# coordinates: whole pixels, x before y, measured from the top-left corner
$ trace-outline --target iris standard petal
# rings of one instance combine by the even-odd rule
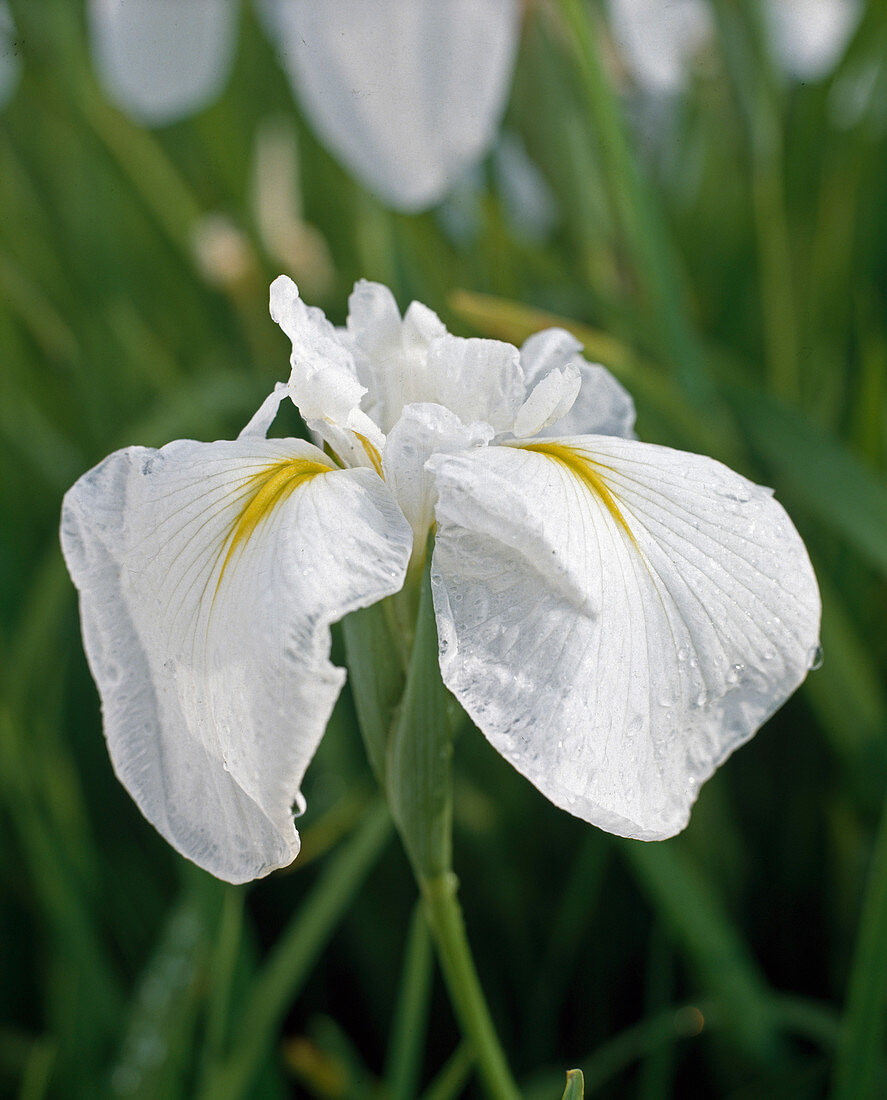
[[[181,853],[219,877],[235,883],[255,878],[292,861],[300,848],[291,808],[346,675],[329,662],[331,622],[400,589],[412,543],[412,532],[382,481],[369,470],[332,470],[325,454],[301,440],[267,440],[248,437],[236,442],[174,442],[158,451],[135,447],[115,453],[77,482],[64,499],[61,536],[66,562],[79,591],[85,648],[101,695],[105,731],[115,771],[145,815]]]
[[[520,7],[514,0],[303,0],[262,0],[261,4],[300,102],[319,136],[344,164],[387,204],[409,212],[436,204],[493,142],[506,104],[516,55]]]
[[[434,477],[426,464],[433,454],[450,453],[488,445],[494,436],[493,428],[486,422],[465,424],[451,411],[438,404],[411,404],[406,406],[387,439],[382,459],[385,479],[414,531],[414,552],[419,560],[423,560],[425,545],[433,521]]]
[[[581,355],[582,345],[569,331],[552,327],[532,335],[522,344],[520,356],[529,390],[552,370],[563,369],[570,364],[578,369],[581,379],[579,393],[565,414],[538,433],[547,437],[586,434],[616,435],[634,439],[635,406],[630,394],[605,367],[587,362]]]
[[[292,342],[291,374],[288,384],[290,396],[309,425],[326,436],[325,423],[348,432],[358,432],[367,438],[375,448],[380,448],[384,441],[378,427],[360,407],[361,400],[367,391],[359,380],[353,355],[342,336],[317,307],[307,306],[301,298],[295,283],[282,274],[272,284],[270,290],[270,314]],[[341,442],[336,433],[329,441],[335,445]]]
[[[494,746],[554,803],[614,833],[645,839],[670,837],[685,825],[700,785],[733,750],[750,736],[804,679],[817,647],[820,609],[817,586],[804,546],[781,506],[764,490],[711,459],[613,437],[589,436],[434,458],[438,495],[433,577],[444,681]]]
[[[88,8],[92,51],[97,72],[111,99],[136,121],[151,127],[176,121],[212,102],[220,94],[233,62],[238,4],[233,0],[91,0]]]

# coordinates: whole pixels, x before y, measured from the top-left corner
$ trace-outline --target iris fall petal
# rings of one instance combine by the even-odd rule
[[[258,877],[293,860],[300,846],[291,811],[304,773],[322,735],[346,674],[330,663],[330,623],[401,588],[411,545],[411,531],[381,480],[369,470],[334,470],[323,452],[300,440],[264,440],[250,436],[235,442],[175,442],[157,451],[136,447],[117,452],[81,478],[65,498],[61,539],[69,570],[79,589],[85,647],[102,699],[105,732],[116,772],[143,812],[175,848],[219,877],[235,883]]]
[[[820,608],[817,585],[802,541],[773,495],[710,459],[614,437],[584,436],[433,458],[438,494],[433,572],[444,681],[497,750],[557,805],[616,834],[645,839],[665,838],[683,828],[701,784],[734,749],[749,737],[804,679],[817,644]]]

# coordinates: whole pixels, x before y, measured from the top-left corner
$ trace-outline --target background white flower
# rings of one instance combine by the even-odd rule
[[[345,675],[331,664],[329,625],[350,612],[398,591],[436,522],[431,574],[443,680],[495,748],[554,803],[611,832],[643,839],[664,839],[684,827],[701,782],[799,686],[815,656],[820,612],[818,588],[802,541],[772,494],[710,459],[628,439],[634,421],[631,399],[606,371],[582,361],[576,340],[558,328],[539,333],[518,349],[499,341],[453,338],[429,308],[413,302],[402,319],[391,292],[376,283],[359,282],[351,296],[347,327],[337,330],[282,276],[271,286],[271,312],[293,343],[290,381],[276,388],[235,442],[177,441],[157,451],[136,447],[117,452],[81,478],[65,498],[61,533],[66,560],[80,592],[85,647],[102,696],[105,729],[115,769],[148,818],[181,852],[223,878],[241,882],[289,862],[299,850],[291,809]],[[301,440],[266,440],[265,433],[288,395],[335,458]]]
[[[630,72],[639,85],[651,94],[675,94],[684,87],[694,58],[714,41],[715,25],[711,7],[707,0],[608,0],[615,41]],[[787,73],[797,80],[818,80],[830,73],[842,54],[861,15],[862,8],[858,0],[762,0],[763,16],[772,38],[774,52]]]
[[[412,212],[436,204],[493,143],[506,105],[516,57],[520,9],[515,0],[260,0],[256,5],[311,127],[348,170],[391,207]],[[180,118],[210,102],[221,90],[233,64],[238,0],[90,0],[90,24],[97,73],[113,102],[141,123],[156,126]]]

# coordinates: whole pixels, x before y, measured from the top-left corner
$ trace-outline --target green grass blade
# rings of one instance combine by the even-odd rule
[[[884,1096],[887,1083],[885,1068],[885,1035],[887,1031],[887,804],[885,806],[872,857],[849,979],[846,1003],[837,1052],[832,1100],[872,1100]]]
[[[214,1068],[200,1094],[206,1100],[232,1100],[248,1094],[249,1085],[268,1051],[289,1005],[298,992],[357,892],[391,837],[392,827],[386,807],[379,802],[368,814],[358,829],[328,861],[317,883],[284,931],[247,997],[236,1032],[237,1038],[228,1056]]]
[[[828,528],[847,539],[851,546],[883,573],[887,575],[887,487],[835,438],[790,408],[760,393],[738,386],[730,386],[728,392],[755,451],[764,459],[787,493],[810,510]]]
[[[653,844],[627,840],[618,845],[651,904],[671,931],[684,953],[698,971],[708,991],[729,1007],[729,1020],[737,1043],[758,1062],[772,1059],[781,1046],[773,1020],[771,997],[765,981],[715,893],[711,881],[703,878],[695,864],[674,840]]]
[[[456,1049],[428,1088],[422,1095],[421,1100],[456,1100],[462,1093],[474,1068],[474,1058],[469,1044],[464,1040]]]
[[[433,955],[431,938],[421,903],[414,908],[404,954],[404,969],[392,1029],[385,1076],[389,1100],[412,1100],[421,1073],[430,1003],[433,972]]]

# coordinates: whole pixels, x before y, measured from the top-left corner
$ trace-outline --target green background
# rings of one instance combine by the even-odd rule
[[[501,1040],[526,1097],[560,1097],[567,1067],[583,1067],[588,1095],[650,1099],[672,1096],[873,1098],[887,1094],[884,1044],[887,973],[887,828],[881,825],[887,758],[887,6],[873,0],[835,73],[818,83],[790,83],[780,72],[754,3],[716,0],[717,40],[683,96],[654,108],[619,78],[600,7],[571,0],[529,6],[506,125],[521,136],[554,193],[560,220],[549,240],[535,243],[507,218],[490,164],[483,165],[480,199],[458,246],[434,212],[412,217],[388,213],[329,157],[301,116],[250,4],[242,7],[235,70],[218,102],[189,119],[152,132],[132,124],[106,100],[92,72],[81,4],[64,0],[14,0],[23,83],[0,119],[0,678],[0,1094],[26,1097],[367,1096],[480,1096],[420,920],[409,866],[380,813],[347,688],[307,779],[302,853],[294,868],[246,889],[224,886],[185,863],[150,829],[113,776],[101,736],[98,701],[81,648],[75,598],[56,541],[60,497],[80,474],[118,446],[232,437],[287,368],[288,343],[267,315],[267,285],[281,267],[261,232],[253,199],[258,132],[269,123],[296,142],[304,219],[318,231],[304,271],[288,271],[340,323],[352,281],[363,276],[390,284],[403,308],[415,297],[438,311],[454,332],[521,340],[555,314],[572,322],[589,350],[634,392],[640,438],[712,454],[777,491],[807,542],[822,587],[824,661],[801,691],[705,786],[685,834],[656,846],[619,841],[554,809],[469,729],[456,744],[455,860],[470,939]],[[237,230],[234,268],[199,262],[194,240],[212,238],[215,214]],[[277,431],[300,431],[295,413]]]

